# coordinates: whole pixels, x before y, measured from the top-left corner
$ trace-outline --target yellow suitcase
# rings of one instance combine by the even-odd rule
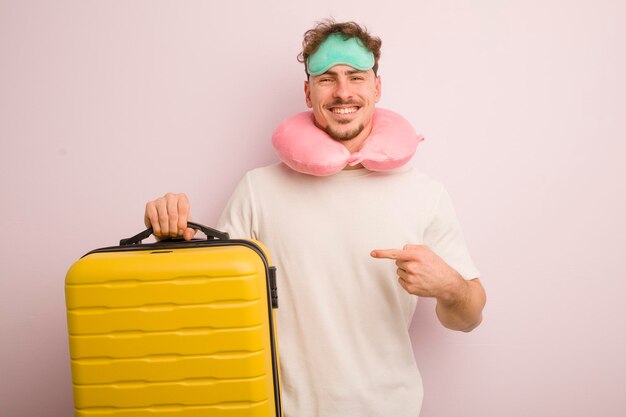
[[[191,222],[190,227],[202,230],[208,238],[189,241],[173,240],[144,244],[140,242],[152,233],[151,229],[120,242],[120,246],[97,249],[87,254],[70,267],[66,278],[66,297],[69,340],[76,417],[281,417],[278,357],[275,342],[274,310],[277,306],[276,277],[269,255],[258,241],[228,239],[228,234]]]

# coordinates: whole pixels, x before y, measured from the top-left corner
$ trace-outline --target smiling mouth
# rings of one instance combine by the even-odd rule
[[[332,112],[332,113],[341,115],[350,114],[356,113],[359,109],[360,108],[355,106],[353,107],[332,107],[328,109]]]

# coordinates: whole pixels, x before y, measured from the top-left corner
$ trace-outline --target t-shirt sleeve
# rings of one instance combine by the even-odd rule
[[[249,176],[245,175],[241,180],[235,189],[224,209],[218,221],[217,225],[218,229],[228,232],[231,238],[242,239],[257,239],[257,235],[256,218],[254,214],[254,209],[253,198],[249,181]]]
[[[442,189],[439,199],[435,207],[431,223],[426,228],[424,236],[424,243],[459,273],[464,279],[468,280],[480,277],[480,273],[474,264],[471,258],[459,223],[450,196],[446,190]]]

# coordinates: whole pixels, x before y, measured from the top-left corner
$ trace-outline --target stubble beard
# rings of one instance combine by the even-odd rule
[[[338,141],[348,141],[358,136],[364,129],[364,125],[360,123],[355,129],[347,131],[341,132],[335,130],[329,125],[324,129],[326,133],[334,139]],[[341,120],[343,121],[338,121],[339,124],[347,124],[352,121],[345,121]]]
[[[364,130],[364,124],[360,123],[355,129],[346,131],[338,131],[333,129],[329,123],[324,130],[329,136],[338,141],[348,141],[355,138],[357,136]],[[330,108],[334,106],[358,106],[359,108],[363,106],[362,103],[355,100],[343,100],[338,98],[326,107]],[[339,119],[341,120],[336,120],[337,124],[344,125],[349,124],[354,120]]]

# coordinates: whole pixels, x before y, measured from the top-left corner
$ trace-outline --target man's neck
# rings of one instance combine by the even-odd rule
[[[360,132],[357,136],[349,140],[346,140],[339,142],[346,147],[351,154],[360,150],[367,139],[371,132],[372,128],[370,125],[369,127]]]

